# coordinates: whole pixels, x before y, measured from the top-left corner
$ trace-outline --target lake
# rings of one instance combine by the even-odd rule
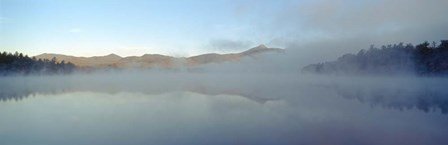
[[[403,144],[410,145],[448,145],[448,103],[447,78],[379,77],[345,77],[299,76],[288,74],[262,74],[258,75],[240,74],[208,74],[194,73],[182,74],[158,73],[150,75],[135,72],[127,74],[112,73],[92,75],[13,77],[0,78],[0,145],[121,145],[125,144],[134,145],[156,144],[160,145],[183,144],[216,144],[296,145],[325,144],[356,145],[382,144],[389,145]]]

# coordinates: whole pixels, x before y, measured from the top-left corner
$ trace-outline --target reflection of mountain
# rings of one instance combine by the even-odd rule
[[[20,82],[0,84],[0,101],[19,101],[36,94],[58,94],[74,92],[92,92],[107,93],[130,92],[134,92],[148,94],[160,94],[174,92],[191,92],[200,94],[213,96],[214,95],[234,95],[243,97],[261,104],[265,103],[268,101],[278,100],[278,98],[270,98],[269,96],[261,94],[253,94],[251,89],[247,90],[243,90],[233,87],[219,85],[215,85],[199,83],[193,85],[187,82],[168,84],[158,84],[158,81],[153,83],[159,85],[152,85],[152,83],[148,83],[147,86],[137,83],[123,84],[120,82],[111,81],[111,82],[95,82],[82,85],[69,83],[36,83],[36,81],[24,82]]]
[[[54,57],[59,61],[63,60],[67,62],[71,62],[77,66],[82,67],[95,67],[128,68],[148,68],[152,67],[171,68],[178,66],[195,66],[212,63],[219,63],[233,61],[237,61],[243,58],[247,57],[251,57],[260,54],[270,52],[282,52],[284,49],[272,48],[268,48],[264,45],[260,45],[240,53],[220,54],[213,53],[205,54],[184,58],[180,58],[156,54],[147,54],[140,56],[121,57],[117,55],[113,54],[108,55],[104,56],[86,57],[79,57],[57,54],[49,54],[45,53],[40,55],[37,55],[36,58],[47,59],[51,59]]]
[[[234,95],[244,97],[253,101],[263,104],[270,101],[282,100],[290,103],[303,102],[315,103],[320,104],[319,99],[339,99],[331,96],[341,96],[346,99],[353,100],[357,100],[362,103],[378,106],[388,109],[406,110],[415,109],[427,112],[440,112],[444,114],[448,114],[448,93],[443,86],[446,86],[446,81],[434,80],[424,80],[411,83],[403,82],[396,83],[386,82],[381,80],[380,83],[374,83],[370,80],[359,80],[359,83],[353,83],[353,78],[338,80],[334,82],[315,79],[308,81],[304,79],[293,80],[289,77],[272,79],[269,78],[279,76],[261,76],[253,77],[247,76],[243,77],[215,75],[193,74],[151,74],[152,77],[146,77],[136,74],[122,74],[118,75],[104,74],[96,75],[63,76],[19,78],[4,78],[0,81],[10,83],[0,83],[0,101],[20,100],[34,94],[57,94],[67,92],[94,92],[107,93],[130,92],[149,94],[160,94],[174,92],[192,92],[207,95]],[[148,73],[142,73],[146,76]]]
[[[76,92],[83,91],[93,91],[91,90],[61,90],[57,91],[47,91],[49,92],[44,91],[40,91],[32,92],[28,91],[18,92],[0,92],[0,101],[5,101],[3,102],[10,101],[19,101],[27,98],[36,94],[58,94],[78,91]],[[269,101],[279,100],[275,98],[261,98],[257,96],[254,96],[250,94],[244,95],[246,94],[242,94],[237,91],[233,91],[225,92],[227,91],[220,92],[208,90],[201,90],[194,89],[190,90],[183,90],[185,91],[207,95],[213,96],[216,95],[235,95],[243,97],[261,104],[263,104]],[[149,94],[169,93],[169,91],[165,92],[143,92]],[[109,91],[107,92],[103,92],[106,93],[116,93],[113,91]]]
[[[401,111],[413,109],[417,109],[426,112],[435,112],[440,111],[444,114],[448,114],[448,92],[443,90],[426,87],[420,88],[392,88],[373,86],[355,86],[351,85],[347,86],[341,85],[327,87],[330,89],[333,89],[340,95],[348,99],[355,99],[363,103],[367,103],[374,107],[377,106],[385,108],[396,109]]]
[[[260,94],[257,94],[245,92],[240,89],[234,89],[218,87],[208,87],[196,85],[195,86],[191,86],[187,87],[187,90],[193,92],[208,95],[235,95],[244,97],[261,104],[263,104],[269,101],[272,101],[279,100],[279,98],[273,98],[268,96],[264,96]]]

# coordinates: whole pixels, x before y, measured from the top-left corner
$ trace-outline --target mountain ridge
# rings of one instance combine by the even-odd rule
[[[284,49],[276,48],[268,48],[263,44],[238,53],[228,53],[224,54],[212,53],[208,53],[187,57],[175,57],[166,55],[158,54],[144,54],[140,56],[131,56],[123,57],[113,53],[107,55],[101,56],[95,56],[89,57],[65,55],[64,54],[46,53],[34,56],[35,58],[40,59],[50,59],[55,58],[59,62],[63,60],[66,62],[70,62],[74,64],[79,67],[103,67],[126,68],[132,67],[141,68],[149,68],[153,67],[172,68],[178,66],[188,66],[192,67],[212,63],[220,63],[234,61],[238,61],[245,57],[251,56],[249,57],[255,56],[259,54],[271,52],[278,52],[276,53],[284,52]]]

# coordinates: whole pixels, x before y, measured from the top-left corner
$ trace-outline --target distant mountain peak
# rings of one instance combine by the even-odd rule
[[[261,44],[256,47],[252,49],[267,49],[268,47],[263,44]]]
[[[40,55],[59,55],[61,54],[49,53],[43,53],[41,54],[37,55],[39,56]]]
[[[103,56],[105,58],[117,59],[121,59],[122,57],[116,54],[112,53],[111,54]]]
[[[122,57],[116,54],[112,53],[108,55],[105,56],[107,56],[120,57]]]
[[[281,52],[285,51],[283,49],[275,48],[269,48],[263,44],[262,44],[258,45],[258,46],[245,51],[240,54],[247,55],[251,55],[263,52],[272,51]]]

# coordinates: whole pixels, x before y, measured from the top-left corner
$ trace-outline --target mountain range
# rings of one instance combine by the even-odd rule
[[[203,54],[195,56],[187,57],[174,57],[165,55],[155,54],[145,54],[141,56],[134,56],[122,57],[115,54],[111,54],[103,56],[83,57],[79,57],[67,55],[46,53],[35,56],[36,59],[51,59],[56,58],[57,62],[63,61],[72,63],[78,67],[85,68],[149,68],[153,67],[166,68],[173,68],[178,66],[182,66],[193,67],[213,63],[221,63],[225,62],[238,61],[246,57],[254,57],[260,54],[269,53],[275,52],[278,53],[284,52],[284,49],[276,48],[269,48],[264,45],[260,45],[258,46],[239,53],[233,53],[223,54],[211,53]]]

